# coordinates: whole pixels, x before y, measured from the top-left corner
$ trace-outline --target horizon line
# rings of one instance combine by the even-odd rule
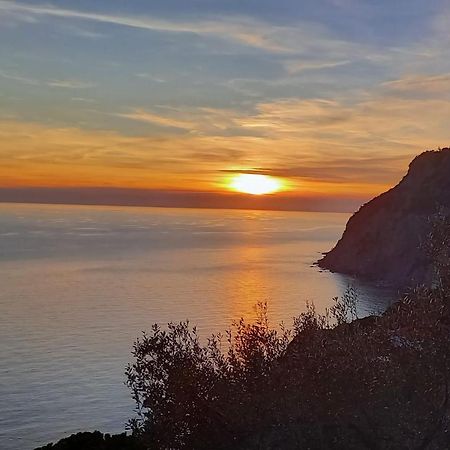
[[[223,193],[200,191],[163,190],[136,188],[98,187],[0,187],[0,203],[44,204],[67,205],[141,207],[183,208],[196,209],[218,209],[314,212],[330,212],[353,213],[364,203],[370,199],[365,197],[357,196],[352,197],[319,195],[315,196],[284,196],[279,194],[257,195],[252,195],[230,192]]]

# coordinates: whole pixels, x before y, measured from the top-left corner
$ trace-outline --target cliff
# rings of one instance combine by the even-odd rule
[[[320,267],[333,271],[394,286],[406,286],[421,283],[430,283],[432,275],[431,263],[423,245],[430,231],[430,217],[440,211],[450,211],[450,147],[436,151],[427,151],[416,157],[410,164],[408,172],[398,185],[362,206],[349,220],[343,235],[334,248],[323,257],[318,263]]]

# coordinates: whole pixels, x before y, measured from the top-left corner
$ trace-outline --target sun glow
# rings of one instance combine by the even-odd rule
[[[257,174],[243,174],[245,173],[234,176],[230,183],[230,188],[239,192],[255,195],[263,195],[277,192],[282,188],[282,184],[277,178],[265,175]]]

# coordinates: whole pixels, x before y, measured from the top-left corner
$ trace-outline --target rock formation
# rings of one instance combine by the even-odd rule
[[[450,209],[450,147],[435,151],[427,151],[416,157],[410,164],[408,173],[398,185],[362,206],[349,220],[343,235],[334,248],[323,257],[318,263],[320,267],[361,278],[399,287],[422,283],[430,283],[432,276],[432,267],[424,244],[427,240],[431,227],[431,219],[439,210],[447,214]]]

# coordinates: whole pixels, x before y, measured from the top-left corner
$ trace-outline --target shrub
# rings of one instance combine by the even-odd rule
[[[150,334],[145,334],[135,342],[133,353],[135,362],[126,369],[127,383],[131,389],[137,406],[137,418],[130,421],[129,426],[134,434],[142,436],[157,449],[210,448],[213,441],[216,449],[227,448],[251,433],[253,424],[261,413],[256,394],[267,382],[273,367],[286,350],[290,339],[290,332],[282,327],[280,332],[271,328],[267,316],[267,304],[258,304],[256,323],[249,324],[242,319],[234,323],[232,328],[224,335],[213,335],[202,347],[195,327],[191,328],[188,322],[170,323],[165,331],[155,324]]]
[[[450,316],[445,298],[439,288],[431,289],[421,288],[412,291],[381,316],[355,320],[355,293],[349,292],[323,316],[317,314],[312,305],[294,321],[293,331],[272,329],[267,318],[267,305],[259,305],[259,319],[251,325],[240,319],[225,336],[212,336],[205,345],[201,345],[196,330],[186,322],[170,324],[165,331],[156,326],[134,344],[135,363],[127,368],[128,383],[136,400],[138,417],[129,424],[134,433],[155,449],[295,449],[299,448],[374,449],[449,448],[448,427],[448,395],[450,332]]]

